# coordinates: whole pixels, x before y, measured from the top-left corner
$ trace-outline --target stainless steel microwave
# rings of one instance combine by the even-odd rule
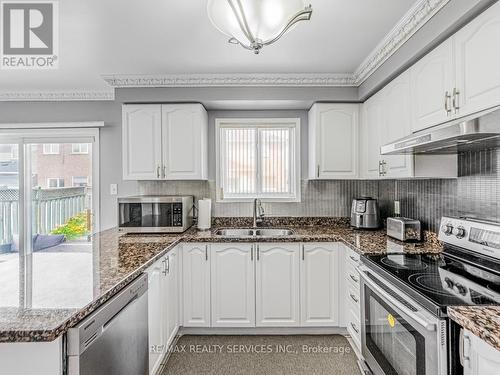
[[[193,196],[135,196],[133,197],[118,198],[118,227],[120,231],[130,233],[182,233],[193,225]]]

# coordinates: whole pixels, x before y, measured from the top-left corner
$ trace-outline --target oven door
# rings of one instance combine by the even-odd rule
[[[437,318],[414,302],[395,287],[368,268],[362,266],[358,269],[361,277],[361,330],[362,352],[366,362],[375,375],[446,375],[446,320]]]

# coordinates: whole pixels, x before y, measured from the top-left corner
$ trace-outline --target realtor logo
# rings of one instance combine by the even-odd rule
[[[1,0],[0,5],[1,33],[0,69],[54,69],[58,67],[58,1],[13,1]]]

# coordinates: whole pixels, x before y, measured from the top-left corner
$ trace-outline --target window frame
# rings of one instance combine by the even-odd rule
[[[257,198],[264,202],[301,202],[301,135],[300,118],[215,118],[215,125],[216,151],[216,202],[223,203],[250,202]],[[221,146],[221,129],[226,128],[275,128],[279,126],[284,128],[286,127],[294,129],[293,135],[293,139],[290,143],[291,161],[293,165],[291,168],[291,181],[292,195],[288,196],[271,196],[271,194],[256,194],[250,197],[224,197],[222,186],[222,178],[223,174],[221,170],[222,161]],[[256,152],[257,158],[260,159],[260,155]]]
[[[89,176],[72,176],[72,187],[89,187]],[[75,185],[75,179],[78,178],[85,178],[86,181],[84,186],[79,185]]]
[[[65,179],[62,177],[48,177],[47,180],[47,188],[50,189],[64,188],[65,183]],[[56,187],[52,187],[50,186],[50,182],[52,181],[55,180],[57,181],[56,185],[57,185]],[[63,186],[59,186],[61,181]]]
[[[89,154],[89,148],[87,143],[72,143],[71,146],[71,154],[76,155],[85,155]],[[86,151],[82,151],[82,146],[85,145],[86,147]],[[75,151],[74,147],[77,146],[78,146],[78,151]]]
[[[43,144],[42,149],[42,154],[45,155],[59,155],[60,153],[60,144],[56,143],[46,143],[48,144]],[[54,152],[53,149],[54,146],[57,146],[57,152]],[[51,146],[47,149],[46,150],[46,146]]]

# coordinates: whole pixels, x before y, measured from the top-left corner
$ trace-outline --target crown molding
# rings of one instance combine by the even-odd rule
[[[303,87],[311,86],[320,87],[345,86],[356,86],[351,74],[280,74],[276,73],[248,74],[240,73],[242,74],[177,74],[155,75],[119,75],[121,74],[103,75],[102,77],[109,85],[116,88],[139,87],[226,87],[230,86],[241,87],[275,87],[279,86],[286,87],[292,87],[296,86]]]
[[[419,0],[403,17],[389,33],[384,38],[360,65],[353,74],[353,78],[358,86],[361,84],[390,57],[441,9],[451,0]]]
[[[45,91],[23,92],[0,92],[0,101],[112,101],[115,99],[114,90],[109,91]]]

